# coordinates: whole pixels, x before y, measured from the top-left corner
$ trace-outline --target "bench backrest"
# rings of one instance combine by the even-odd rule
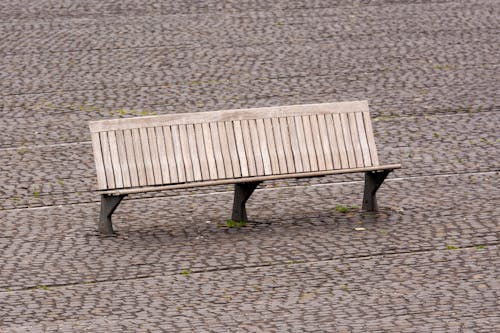
[[[103,190],[193,182],[197,182],[271,175],[294,174],[309,172],[359,168],[379,166],[367,101],[349,102],[286,106],[178,114],[95,121],[90,123],[92,142],[97,172],[99,190]]]

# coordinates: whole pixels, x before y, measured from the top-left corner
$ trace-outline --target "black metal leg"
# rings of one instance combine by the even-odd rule
[[[101,197],[101,205],[100,218],[98,228],[99,233],[103,235],[110,236],[114,234],[112,224],[111,217],[113,213],[121,201],[126,195],[118,195],[116,196],[103,194]]]
[[[377,211],[378,207],[376,197],[376,193],[379,188],[387,176],[392,170],[383,170],[381,171],[371,171],[365,173],[365,179],[364,196],[362,205],[362,209],[366,211]]]
[[[234,200],[233,205],[232,220],[237,221],[247,221],[247,217],[246,210],[245,206],[247,201],[256,188],[261,182],[251,182],[247,183],[243,183],[235,184]]]

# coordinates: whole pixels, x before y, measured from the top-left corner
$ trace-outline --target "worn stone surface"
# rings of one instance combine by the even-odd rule
[[[433,0],[279,1],[8,0],[0,2],[0,332],[500,332],[500,250],[499,246],[500,196],[500,101],[499,86],[500,4],[497,0]],[[106,118],[350,100],[369,99],[380,160],[386,163],[403,163],[403,169],[393,172],[379,191],[380,212],[372,215],[360,211],[364,175],[356,174],[262,183],[248,203],[249,223],[243,228],[227,228],[232,202],[231,185],[127,196],[113,216],[117,237],[103,238],[96,233],[99,204],[87,121]]]

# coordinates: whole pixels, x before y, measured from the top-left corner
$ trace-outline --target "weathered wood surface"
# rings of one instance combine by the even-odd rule
[[[379,165],[367,102],[350,102],[220,111],[100,121],[90,123],[98,180],[99,190],[144,187],[150,188],[181,183],[229,181],[236,179],[275,179],[266,177],[298,177],[303,173],[319,175],[345,170],[370,170]]]

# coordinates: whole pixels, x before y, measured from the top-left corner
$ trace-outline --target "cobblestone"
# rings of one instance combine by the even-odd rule
[[[0,332],[500,332],[499,281],[500,192],[498,60],[500,40],[500,6],[497,0],[361,0],[271,1],[87,0],[0,1]],[[231,209],[231,185],[135,195],[126,198],[113,216],[117,237],[103,238],[95,232],[99,206],[95,185],[95,175],[87,122],[105,118],[363,99],[369,99],[380,160],[389,163],[402,163],[404,168],[393,173],[378,193],[381,209],[376,215],[359,210],[363,185],[361,174],[269,182],[260,186],[247,205],[251,221],[242,228],[228,228],[225,223]],[[354,206],[347,214],[337,211],[337,205]]]

